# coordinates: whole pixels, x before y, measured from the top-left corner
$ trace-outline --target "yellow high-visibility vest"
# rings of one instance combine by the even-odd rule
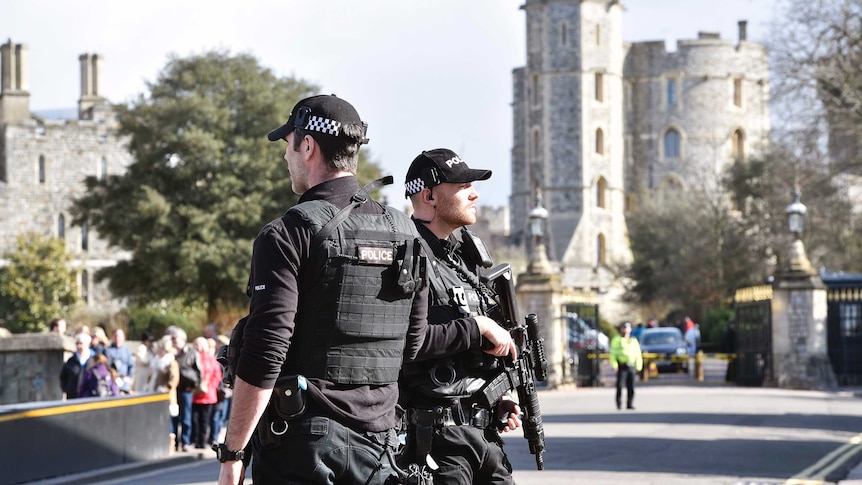
[[[619,363],[624,363],[633,364],[637,371],[641,371],[643,367],[643,363],[641,351],[638,341],[634,337],[624,338],[620,335],[616,335],[612,340],[610,344],[610,364],[615,371],[618,367]]]

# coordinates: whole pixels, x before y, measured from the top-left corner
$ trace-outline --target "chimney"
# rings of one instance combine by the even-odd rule
[[[745,20],[741,20],[739,21],[738,22],[738,30],[739,42],[747,41],[747,21]]]
[[[102,57],[97,54],[92,54],[87,53],[79,55],[81,78],[81,96],[79,100],[79,119],[85,119],[90,120],[94,119],[93,108],[105,104],[105,98],[101,95],[102,83]]]
[[[30,115],[29,106],[29,94],[27,87],[26,55],[27,51],[26,45],[13,43],[10,39],[0,47],[0,123],[17,123],[28,119]]]

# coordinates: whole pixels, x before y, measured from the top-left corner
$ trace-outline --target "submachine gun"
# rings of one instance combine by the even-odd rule
[[[489,309],[488,316],[509,331],[518,349],[518,359],[506,358],[504,367],[484,385],[477,394],[483,400],[482,404],[491,408],[501,396],[513,389],[517,391],[519,404],[523,413],[522,422],[523,434],[529,445],[530,453],[535,455],[537,469],[541,471],[544,467],[542,454],[545,450],[545,438],[535,381],[545,381],[547,377],[547,363],[543,341],[538,326],[538,317],[534,314],[526,315],[524,324],[519,324],[516,298],[511,267],[505,262],[490,269],[481,279],[491,292],[496,305]]]

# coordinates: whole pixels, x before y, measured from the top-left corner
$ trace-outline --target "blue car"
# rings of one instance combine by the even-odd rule
[[[686,343],[680,330],[674,327],[645,328],[639,336],[639,342],[644,358],[644,362],[654,362],[659,372],[680,372],[688,373],[689,359]]]

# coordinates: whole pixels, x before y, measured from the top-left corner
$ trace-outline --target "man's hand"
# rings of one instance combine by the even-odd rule
[[[483,351],[486,353],[499,357],[509,354],[513,360],[517,359],[517,347],[508,331],[502,327],[493,320],[485,316],[476,316],[475,319],[479,328],[480,334],[488,340],[494,347]]]
[[[235,461],[230,461],[221,464],[219,476],[218,485],[242,485],[244,480],[245,470],[244,463],[240,460]]]
[[[520,408],[516,402],[509,398],[504,396],[500,401],[497,407],[498,416],[501,421],[505,420],[506,424],[500,432],[508,432],[516,429],[521,426],[520,413]]]

